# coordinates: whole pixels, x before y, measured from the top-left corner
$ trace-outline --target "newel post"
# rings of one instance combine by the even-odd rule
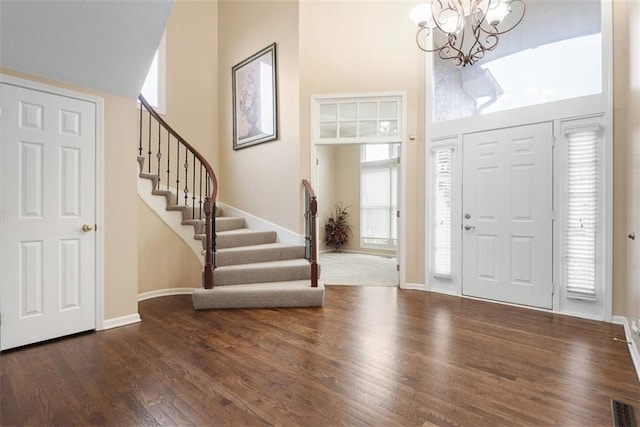
[[[311,287],[318,287],[318,275],[317,252],[316,231],[317,209],[317,200],[315,194],[311,199],[310,205],[311,223],[310,231],[311,235]]]
[[[213,202],[209,197],[206,197],[204,202],[205,224],[205,263],[203,275],[203,287],[206,289],[212,289],[214,285],[214,276],[212,245],[212,218],[214,209]]]

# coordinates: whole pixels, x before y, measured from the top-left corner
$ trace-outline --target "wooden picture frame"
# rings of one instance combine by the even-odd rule
[[[276,42],[272,44],[232,67],[233,117],[233,149],[237,150],[277,139],[278,124],[277,103]]]

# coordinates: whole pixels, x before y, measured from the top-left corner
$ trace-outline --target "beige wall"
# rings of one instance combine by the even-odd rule
[[[228,204],[298,233],[303,234],[302,199],[302,176],[300,172],[300,123],[299,100],[298,45],[298,2],[289,0],[277,1],[241,1],[221,0],[219,4],[219,63],[220,69],[219,88],[220,112],[219,151],[221,192],[220,199]],[[253,146],[236,151],[232,151],[232,114],[231,67],[274,42],[277,44],[277,64],[279,123],[277,140]]]
[[[138,236],[138,267],[139,271],[138,286],[138,293],[140,293],[172,288],[186,287],[191,288],[201,287],[202,266],[195,254],[179,236],[166,226],[158,216],[139,198],[138,203],[139,218],[145,218],[146,224],[139,227]]]
[[[300,2],[300,94],[301,152],[300,163],[303,176],[309,176],[310,126],[310,96],[316,94],[401,91],[407,92],[407,117],[406,142],[402,153],[407,173],[406,213],[408,237],[404,247],[407,263],[407,282],[424,283],[424,172],[424,95],[425,89],[424,56],[415,45],[415,26],[407,16],[415,3],[400,1],[322,1],[306,0]],[[417,134],[417,138],[412,141],[407,137],[411,134]]]
[[[615,87],[614,94],[614,226],[614,300],[613,313],[627,318],[629,322],[640,319],[640,134],[640,48],[640,3],[632,1],[614,2],[614,60],[615,68],[614,83]],[[627,234],[634,232],[639,236],[635,241],[627,238]]]
[[[218,1],[177,0],[168,21],[166,32],[166,92],[167,98],[166,117],[173,128],[208,159],[215,171],[219,170],[218,157],[218,69]]]
[[[104,304],[105,320],[137,313],[137,287],[138,275],[137,252],[137,225],[131,214],[136,212],[136,171],[134,153],[137,134],[137,109],[135,100],[112,95],[29,75],[11,70],[0,68],[1,73],[21,78],[104,98],[104,224],[98,224],[104,231]]]

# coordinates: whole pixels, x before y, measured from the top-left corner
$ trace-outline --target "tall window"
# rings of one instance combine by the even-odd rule
[[[397,243],[397,195],[399,144],[368,144],[361,146],[361,152],[360,175],[361,179],[360,194],[360,230],[361,246],[382,249],[390,249],[395,250]]]
[[[603,89],[602,57],[601,0],[565,0],[561,1],[529,1],[523,23],[500,40],[500,45],[471,67],[456,67],[451,60],[443,60],[434,55],[434,65],[432,117],[434,124],[458,119],[602,93]],[[549,17],[563,17],[556,20]]]
[[[596,295],[597,275],[597,233],[599,228],[600,216],[599,165],[600,161],[599,148],[602,144],[601,129],[598,125],[588,127],[565,129],[565,134],[567,145],[567,169],[566,176],[567,184],[565,242],[564,252],[565,258],[565,278],[568,297],[588,299],[595,299]]]
[[[165,112],[165,62],[166,50],[165,35],[163,35],[158,48],[155,54],[151,65],[141,91],[142,94],[149,103],[158,110],[163,113]]]
[[[433,217],[434,221],[433,226],[434,237],[433,242],[434,246],[433,257],[433,271],[436,276],[449,277],[452,273],[452,199],[453,167],[453,147],[444,147],[434,149],[432,158],[433,164],[433,181],[434,185],[433,202]]]

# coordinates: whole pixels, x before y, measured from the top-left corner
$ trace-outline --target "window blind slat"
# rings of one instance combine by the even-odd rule
[[[434,232],[434,273],[437,275],[449,276],[452,272],[452,241],[451,232],[452,206],[453,148],[449,147],[435,150],[433,154],[434,164]]]
[[[599,164],[598,142],[599,128],[588,130],[573,130],[566,133],[567,141],[567,201],[564,258],[566,287],[568,296],[595,298],[596,294],[597,272],[596,264],[597,238],[597,230],[600,219],[598,214],[599,198]]]

